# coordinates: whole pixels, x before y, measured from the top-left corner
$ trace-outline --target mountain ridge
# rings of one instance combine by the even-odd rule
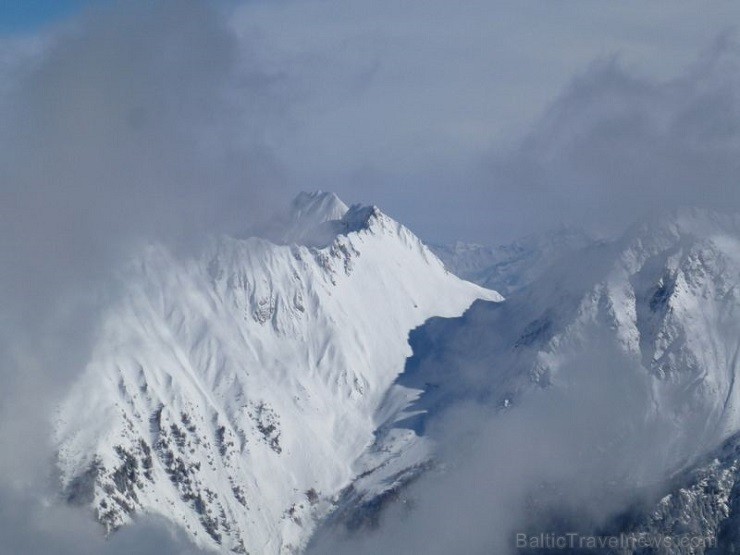
[[[476,302],[458,318],[433,318],[412,333],[410,341],[414,352],[389,392],[403,391],[408,401],[394,427],[414,435],[424,447],[424,461],[435,462],[440,452],[449,454],[456,439],[440,432],[449,420],[460,425],[459,410],[475,407],[475,417],[461,431],[493,448],[473,450],[465,461],[439,461],[443,468],[423,483],[428,489],[441,480],[445,492],[474,487],[461,472],[477,476],[482,501],[477,513],[457,515],[454,502],[450,510],[434,507],[435,512],[480,523],[481,514],[522,514],[515,530],[532,532],[636,533],[661,537],[688,532],[710,539],[722,536],[730,547],[738,543],[730,531],[737,520],[737,434],[740,430],[740,392],[738,388],[740,325],[740,217],[698,209],[682,209],[638,223],[614,241],[598,241],[554,261],[527,284],[515,290],[501,303]],[[334,525],[351,528],[359,523],[379,524],[378,539],[389,525],[389,534],[402,541],[404,532],[382,518],[387,505],[433,503],[423,489],[412,485],[420,469],[381,503],[373,503],[373,497],[353,496]],[[495,532],[486,548],[499,552],[516,552],[509,540],[513,530],[488,523]],[[444,536],[435,536],[435,543],[420,541],[414,548],[443,553],[455,549]],[[494,473],[475,474],[485,468],[508,469],[497,482]],[[353,538],[335,528],[327,532],[328,538]],[[426,529],[433,524],[415,522],[411,512],[409,527]],[[645,512],[624,512],[638,499]],[[699,551],[665,549],[659,553],[704,553]],[[423,507],[419,514],[429,514],[433,507]],[[579,514],[582,505],[593,511]]]
[[[501,299],[497,294],[456,278],[409,230],[373,207],[339,205],[335,197],[321,193],[300,198],[296,228],[302,238],[328,223],[336,234],[322,247],[313,242],[280,244],[263,239],[215,238],[201,255],[181,260],[161,245],[150,245],[128,266],[123,297],[107,311],[88,367],[63,404],[55,424],[63,489],[68,501],[90,507],[109,533],[129,522],[136,513],[157,513],[181,525],[201,547],[237,552],[287,553],[302,549],[317,522],[332,510],[336,495],[355,478],[354,462],[372,442],[378,407],[409,352],[406,335],[430,316],[460,314],[475,298]]]

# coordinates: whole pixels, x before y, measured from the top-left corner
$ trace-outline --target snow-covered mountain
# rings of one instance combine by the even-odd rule
[[[512,292],[503,303],[476,302],[461,318],[435,318],[413,332],[410,339],[414,354],[390,391],[407,394],[406,419],[395,424],[423,439],[429,419],[445,419],[448,408],[472,403],[485,408],[492,423],[518,422],[516,443],[528,454],[528,442],[546,442],[542,461],[527,460],[528,482],[523,484],[522,496],[535,500],[545,491],[554,491],[555,507],[543,502],[543,511],[557,510],[573,491],[587,491],[583,502],[598,500],[599,510],[616,516],[608,531],[659,534],[694,531],[709,537],[736,535],[731,524],[740,521],[737,439],[740,423],[740,217],[699,210],[680,210],[632,228],[620,240],[597,242],[561,256],[529,284]],[[622,495],[643,491],[653,493],[671,494],[637,515],[620,513]],[[359,495],[344,510],[344,522],[355,522],[373,504]],[[502,445],[501,454],[489,454],[488,467],[516,466],[519,462],[506,458],[513,445]],[[556,481],[545,487],[537,479]],[[544,517],[529,509],[530,518]],[[564,515],[549,516],[563,522]]]
[[[282,227],[281,240],[216,238],[199,256],[182,258],[160,245],[150,245],[130,263],[121,279],[125,291],[107,310],[86,369],[57,413],[55,431],[63,489],[69,502],[90,506],[109,532],[143,513],[159,514],[184,527],[198,545],[228,552],[285,553],[302,550],[318,521],[333,509],[338,495],[358,476],[359,461],[374,441],[374,431],[406,404],[407,397],[387,395],[410,353],[408,333],[432,316],[459,316],[475,299],[502,300],[496,293],[456,278],[412,232],[371,206],[347,206],[331,193],[300,194]],[[376,466],[383,466],[393,454],[373,454]]]
[[[545,384],[565,383],[564,353],[588,349],[596,337],[608,337],[626,358],[641,368],[649,379],[654,411],[675,415],[678,432],[686,419],[701,421],[703,434],[695,446],[712,446],[740,428],[740,384],[734,380],[740,369],[738,355],[740,334],[740,218],[698,210],[687,210],[670,214],[657,221],[636,226],[617,242],[599,242],[559,259],[537,279],[499,305],[480,304],[473,307],[463,318],[450,321],[448,330],[427,341],[463,341],[468,335],[461,333],[454,334],[452,328],[471,322],[486,335],[470,339],[481,347],[475,350],[479,356],[490,356],[497,375],[485,377],[502,397],[517,392],[504,392],[504,382],[518,391],[523,386],[517,382]],[[513,377],[503,379],[501,372]]]
[[[740,521],[740,458],[737,449],[740,420],[740,217],[699,210],[682,210],[634,227],[616,241],[591,241],[582,233],[565,231],[500,250],[458,246],[452,253],[439,250],[451,268],[482,283],[497,283],[511,293],[504,302],[498,294],[459,279],[409,231],[374,207],[346,206],[332,194],[300,194],[268,239],[215,238],[198,257],[182,258],[154,244],[132,260],[121,279],[125,293],[109,307],[87,368],[57,414],[56,434],[63,487],[69,501],[90,506],[109,532],[129,522],[135,514],[156,513],[184,527],[198,545],[228,552],[276,553],[301,551],[321,524],[328,530],[371,522],[405,487],[434,463],[437,438],[428,437],[427,423],[466,403],[485,407],[492,423],[541,406],[566,407],[563,412],[534,412],[525,422],[543,421],[550,435],[574,436],[589,445],[588,463],[575,463],[588,495],[604,495],[604,530],[657,536],[689,532],[737,543],[734,525]],[[649,491],[644,508],[618,506],[616,491]],[[545,513],[553,508],[544,501],[538,510]]]

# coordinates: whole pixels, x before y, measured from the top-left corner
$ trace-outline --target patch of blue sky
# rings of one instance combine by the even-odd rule
[[[97,3],[101,3],[106,0],[0,0],[0,34],[20,34],[33,32],[47,25],[61,21],[78,13],[86,7]]]

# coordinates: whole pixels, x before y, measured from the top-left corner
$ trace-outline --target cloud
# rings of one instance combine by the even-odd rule
[[[486,164],[480,188],[493,203],[494,198],[510,210],[510,215],[503,215],[500,224],[521,228],[516,220],[537,221],[546,226],[560,223],[580,223],[605,233],[620,231],[635,220],[658,211],[684,206],[705,206],[716,209],[740,210],[740,190],[737,186],[740,164],[736,154],[740,145],[740,99],[738,75],[740,52],[734,33],[726,32],[692,64],[675,78],[660,80],[637,73],[615,56],[597,60],[577,76],[516,147],[507,152],[495,152]]]
[[[310,1],[273,3],[247,2],[238,11],[238,26],[242,33],[261,33],[260,55],[285,74],[293,98],[291,128],[274,141],[292,187],[333,189],[348,200],[375,203],[425,238],[441,243],[462,239],[496,244],[559,223],[580,221],[581,212],[603,212],[614,196],[621,205],[609,226],[626,225],[627,200],[621,197],[619,178],[659,181],[670,190],[676,177],[713,178],[713,173],[696,173],[695,166],[682,158],[687,146],[678,142],[661,118],[679,118],[690,104],[701,104],[701,91],[692,89],[692,82],[709,89],[735,89],[731,45],[692,64],[693,58],[729,23],[740,16],[736,5],[707,10],[687,1],[650,3],[629,0],[608,4],[470,1],[462,5],[436,0],[422,2]],[[608,125],[618,125],[625,144],[633,133],[641,161],[621,144],[595,143],[580,157],[574,133],[600,135],[598,129],[584,129],[593,123],[614,143]],[[729,146],[729,138],[717,138],[704,153],[690,152],[707,160]],[[657,166],[677,168],[651,174],[644,168],[654,158]],[[648,115],[634,114],[642,129],[629,120],[628,105]],[[734,90],[724,90],[726,102],[736,103]],[[698,138],[702,131],[675,127]],[[726,68],[712,67],[711,59],[721,59]],[[595,152],[599,148],[616,148],[611,154]],[[725,118],[708,100],[710,112]],[[636,164],[631,174],[622,164]],[[600,221],[595,214],[587,224]]]
[[[565,350],[565,356],[553,362],[554,385],[545,389],[530,389],[503,412],[500,403],[479,402],[465,395],[431,417],[426,424],[426,433],[438,446],[438,469],[429,471],[400,493],[403,503],[391,503],[381,515],[379,528],[346,533],[341,530],[320,536],[311,554],[346,553],[432,553],[514,553],[516,533],[578,532],[591,535],[628,506],[654,494],[654,489],[694,440],[696,431],[685,430],[679,441],[668,419],[654,414],[648,375],[609,338],[597,332],[583,338],[583,347]],[[421,356],[421,379],[436,368],[454,371],[454,389],[475,391],[479,397],[486,386],[498,396],[507,391],[505,354],[489,359],[465,345],[490,341],[503,332],[501,327],[490,327],[490,314],[498,309],[481,307],[463,323],[451,321],[441,331],[452,339]],[[503,319],[500,326],[513,325]]]
[[[17,284],[19,275],[40,275],[38,265],[54,266],[57,283],[73,273],[75,279],[101,272],[93,263],[106,260],[125,242],[137,237],[191,238],[208,231],[228,229],[259,213],[277,177],[269,153],[259,144],[260,114],[270,93],[271,77],[255,68],[245,68],[237,42],[214,11],[199,1],[136,3],[131,6],[91,13],[76,27],[55,37],[8,100],[5,111],[12,114],[2,135],[3,186],[0,219],[4,236],[20,239],[20,244],[3,244],[6,249],[18,248],[16,259],[24,264],[5,265],[3,271]],[[33,256],[35,248],[44,256]]]
[[[0,510],[7,516],[2,548],[27,553],[58,551],[98,553],[138,541],[128,531],[104,546],[89,539],[99,531],[85,528],[79,536],[99,548],[90,548],[72,533],[75,518],[60,508],[42,509],[39,500],[52,497],[56,484],[47,480],[55,455],[48,439],[55,403],[85,366],[100,307],[116,294],[115,275],[118,267],[141,242],[160,241],[187,255],[209,234],[242,231],[271,212],[273,199],[281,194],[280,172],[263,140],[266,122],[283,111],[277,78],[250,57],[249,46],[237,40],[224,15],[202,0],[164,0],[155,2],[126,2],[91,10],[44,35],[27,39],[3,39],[10,47],[2,58],[3,85],[0,96],[0,378],[4,386],[0,390]],[[152,551],[120,547],[109,552],[156,552],[169,536],[156,524],[135,527],[152,540]]]
[[[204,553],[196,548],[183,533],[162,519],[144,517],[106,540],[101,529],[85,511],[62,506],[37,497],[26,489],[19,491],[1,487],[0,492],[0,552],[11,554],[44,555],[51,553],[62,555],[128,555],[133,553],[171,555],[195,555]]]

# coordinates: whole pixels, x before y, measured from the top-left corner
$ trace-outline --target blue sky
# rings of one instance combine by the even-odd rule
[[[31,32],[47,24],[55,22],[79,12],[83,7],[95,3],[95,0],[0,0],[0,33],[6,34],[11,33],[24,33]]]

